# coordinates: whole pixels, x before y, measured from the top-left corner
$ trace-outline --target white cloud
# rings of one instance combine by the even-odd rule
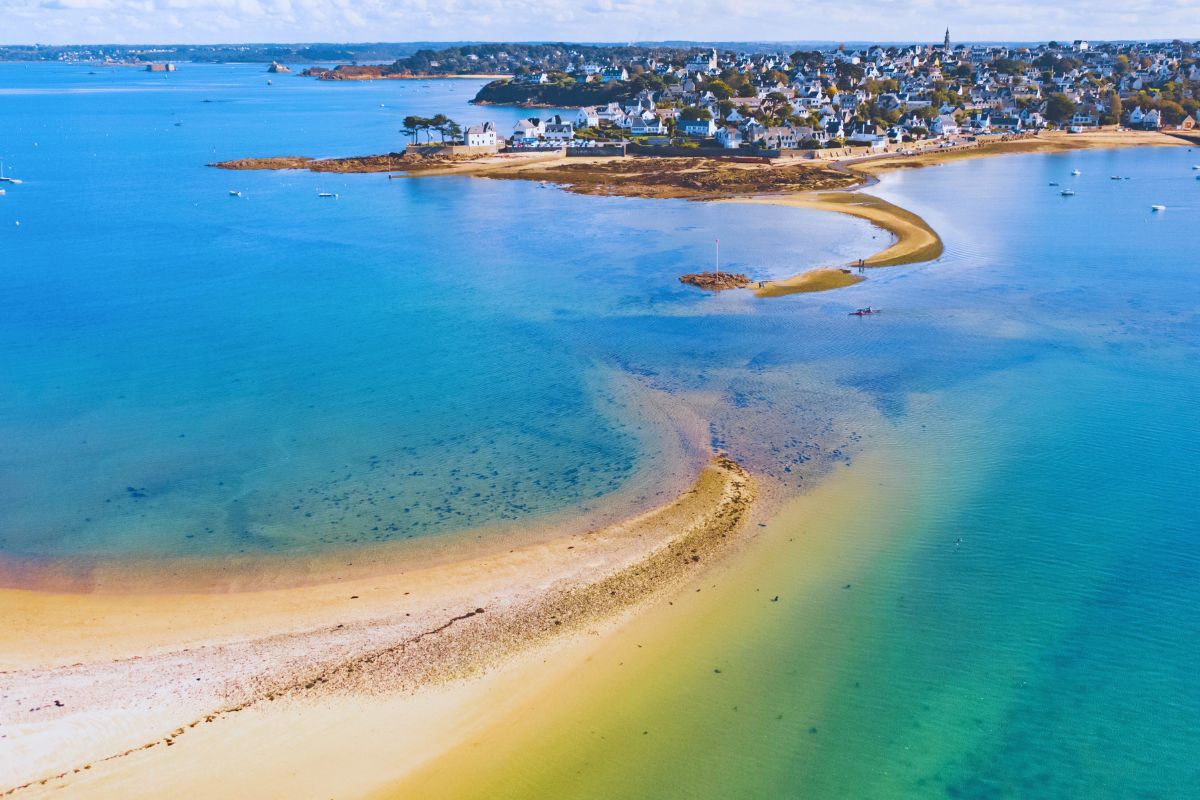
[[[732,4],[710,0],[452,0],[434,3],[427,0],[0,0],[0,38],[6,42],[198,42],[291,41],[520,40],[623,41],[632,39],[809,40],[937,40],[948,25],[957,40],[1034,40],[1056,38],[1200,38],[1200,0],[1130,0],[1104,8],[1092,0],[996,0],[839,0],[767,0]]]

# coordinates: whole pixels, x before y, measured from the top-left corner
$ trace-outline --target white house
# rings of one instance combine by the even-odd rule
[[[536,142],[544,133],[541,120],[535,118],[519,120],[514,127],[512,138],[513,142]]]
[[[544,131],[543,135],[547,140],[562,141],[568,141],[574,139],[574,124],[568,121],[563,120],[557,115],[546,122],[543,127]]]
[[[575,123],[576,128],[592,128],[598,126],[600,118],[597,109],[593,106],[579,108],[576,118]]]
[[[1098,124],[1098,119],[1095,113],[1087,110],[1081,110],[1074,113],[1069,123],[1070,127],[1084,128],[1085,127],[1096,127]]]
[[[1159,111],[1155,109],[1148,111],[1143,111],[1139,106],[1129,113],[1129,123],[1130,127],[1150,130],[1156,130],[1162,127],[1161,115]]]
[[[497,143],[497,136],[495,127],[493,123],[489,121],[482,124],[473,125],[467,128],[465,132],[465,145],[473,147],[495,146]]]
[[[714,135],[716,131],[716,125],[713,119],[694,120],[681,120],[679,124],[680,129],[686,136],[701,137],[709,137]]]
[[[940,115],[934,119],[930,125],[930,132],[937,136],[951,136],[959,134],[960,130],[958,123],[953,116],[947,115]]]
[[[686,71],[690,73],[706,73],[716,69],[718,63],[717,52],[714,48],[703,54],[698,55],[686,62],[685,67]]]
[[[848,143],[860,145],[866,145],[874,149],[881,149],[887,144],[887,138],[884,132],[877,126],[868,123],[864,123],[854,127],[847,138]]]
[[[715,134],[716,141],[724,148],[729,149],[738,149],[742,143],[742,136],[740,131],[735,127],[721,127]]]
[[[800,142],[800,136],[796,130],[790,126],[767,127],[759,143],[762,147],[773,150],[796,149]]]
[[[662,135],[666,133],[666,129],[661,120],[656,115],[648,113],[631,117],[632,122],[630,129],[630,134],[635,136],[656,135]]]
[[[596,114],[598,120],[617,124],[619,120],[625,116],[625,113],[618,102],[610,102],[603,108],[597,109]]]

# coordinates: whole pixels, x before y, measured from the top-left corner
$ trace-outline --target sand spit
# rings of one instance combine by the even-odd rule
[[[489,556],[388,576],[283,590],[216,595],[146,596],[51,595],[20,590],[0,591],[0,610],[17,624],[0,637],[0,795],[31,795],[68,787],[72,796],[160,796],[177,766],[214,771],[232,768],[217,742],[237,741],[245,718],[267,728],[254,734],[285,741],[296,721],[288,710],[342,714],[372,697],[380,703],[428,703],[431,690],[472,695],[480,677],[515,657],[528,660],[544,646],[563,646],[709,565],[746,526],[757,494],[755,483],[739,465],[720,456],[705,468],[690,490],[662,507],[610,527]],[[54,639],[54,657],[62,658],[62,640],[77,642],[72,660],[46,661],[43,644]],[[97,661],[91,645],[110,636],[121,646]],[[289,774],[303,773],[306,765],[285,759]],[[420,715],[394,724],[427,725]],[[180,757],[189,740],[206,743]],[[174,623],[164,628],[153,619],[167,615]],[[433,756],[437,748],[427,741],[419,750]],[[354,732],[355,717],[341,719]],[[399,757],[387,769],[399,769],[404,759]]]
[[[677,158],[604,156],[568,159],[560,153],[546,154],[523,153],[456,157],[434,160],[396,154],[339,159],[271,158],[223,162],[211,165],[228,169],[310,169],[315,171],[356,172],[402,171],[402,176],[467,175],[500,179],[537,181],[579,194],[665,199],[728,200],[777,204],[843,213],[865,219],[896,237],[890,246],[850,267],[883,267],[934,261],[944,252],[938,234],[919,216],[876,197],[849,190],[869,185],[876,175],[892,170],[929,167],[959,160],[1001,155],[1144,146],[1181,146],[1191,141],[1159,132],[1101,129],[1077,134],[1056,131],[1010,136],[947,147],[914,145],[906,151],[829,160],[733,160],[699,156]],[[761,298],[830,290],[859,283],[863,277],[829,266],[781,280],[744,282]],[[739,287],[701,285],[707,289]]]
[[[754,289],[755,295],[759,297],[774,297],[797,293],[807,293],[825,291],[856,284],[865,280],[864,276],[854,273],[851,269],[824,267],[814,269],[786,279],[759,282]]]

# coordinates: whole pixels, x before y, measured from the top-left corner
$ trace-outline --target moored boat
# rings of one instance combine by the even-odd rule
[[[13,184],[15,185],[23,183],[20,179],[9,177],[4,176],[3,162],[0,160],[0,182]]]

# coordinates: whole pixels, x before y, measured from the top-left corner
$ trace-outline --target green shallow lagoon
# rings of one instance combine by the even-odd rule
[[[1200,202],[1188,206],[1185,150],[982,160],[885,180],[881,192],[935,219],[947,236],[948,255],[936,265],[881,275],[870,297],[886,311],[865,334],[871,350],[835,380],[875,395],[879,417],[861,416],[864,450],[770,524],[746,553],[630,625],[567,682],[561,709],[531,709],[535,723],[468,744],[429,769],[427,787],[445,779],[448,797],[677,798],[1178,798],[1200,793],[1200,737],[1193,723],[1200,710],[1200,546],[1196,525],[1200,468],[1199,366],[1193,289],[1198,275],[1187,232],[1200,217]],[[1077,165],[1096,178],[1079,189],[1089,206],[1077,209],[1040,196],[1046,175],[1067,174]],[[1135,195],[1103,194],[1102,174],[1118,169],[1143,182]],[[1177,214],[1168,226],[1150,217],[1143,198],[1168,195]],[[460,787],[449,764],[476,766]],[[828,362],[809,367],[810,374],[827,375]]]

